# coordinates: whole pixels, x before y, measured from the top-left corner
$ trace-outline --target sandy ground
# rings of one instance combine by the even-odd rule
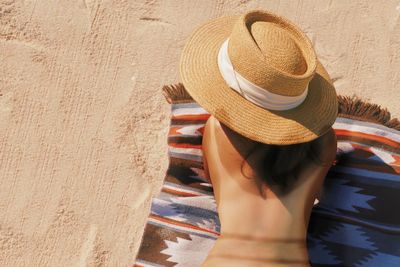
[[[167,150],[166,139],[169,120],[169,106],[160,92],[161,85],[179,81],[178,66],[179,56],[185,40],[195,27],[211,18],[257,8],[266,8],[285,16],[297,23],[313,40],[317,53],[335,81],[339,93],[349,95],[354,93],[386,107],[399,118],[400,50],[400,1],[299,1],[203,0],[183,1],[179,0],[113,1],[82,0],[76,1],[30,1],[0,0],[0,266],[130,266],[134,261],[150,206],[151,196],[158,193],[167,167]]]

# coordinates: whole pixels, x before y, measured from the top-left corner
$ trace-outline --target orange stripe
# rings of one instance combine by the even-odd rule
[[[181,115],[171,115],[172,119],[187,120],[207,120],[210,116],[210,114],[183,114]]]
[[[178,132],[179,129],[180,131],[181,127],[178,127],[174,128],[176,127],[171,127],[169,131],[168,135],[179,135],[182,133]]]
[[[177,221],[167,218],[159,216],[154,214],[150,214],[149,217],[161,221],[171,224],[192,229],[201,231],[211,233],[217,235],[219,235],[219,233],[213,231],[189,224],[184,223],[179,221]]]
[[[361,132],[351,131],[339,129],[335,129],[335,131],[336,135],[349,136],[351,136],[363,138],[374,141],[380,142],[382,143],[393,147],[396,148],[400,147],[400,143],[384,137],[370,134],[363,133]]]
[[[197,145],[188,143],[180,143],[170,142],[169,145],[176,148],[188,148],[201,149],[202,147],[201,145]]]
[[[200,194],[191,193],[187,192],[184,192],[168,188],[164,188],[164,186],[161,191],[169,193],[171,193],[183,196],[200,196]]]

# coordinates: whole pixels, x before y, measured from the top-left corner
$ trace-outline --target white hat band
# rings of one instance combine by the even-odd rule
[[[239,93],[248,100],[264,108],[274,110],[288,110],[297,107],[303,102],[307,95],[308,91],[308,86],[300,96],[285,96],[272,93],[267,90],[262,88],[248,80],[234,70],[228,54],[228,46],[229,38],[224,41],[218,53],[218,66],[221,74],[227,84],[233,89]]]

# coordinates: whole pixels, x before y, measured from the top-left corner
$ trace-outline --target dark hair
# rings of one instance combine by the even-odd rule
[[[322,147],[317,145],[318,139],[312,141],[303,143],[288,145],[272,145],[261,143],[257,143],[246,156],[242,162],[241,166],[241,170],[244,175],[243,168],[244,162],[248,162],[248,164],[252,166],[253,170],[261,177],[261,182],[265,182],[269,185],[277,185],[278,188],[281,194],[287,193],[290,184],[296,180],[297,178],[296,174],[300,171],[305,162],[311,160],[320,165],[328,164],[322,161],[320,156]],[[260,150],[264,153],[260,162],[251,162],[248,158]]]

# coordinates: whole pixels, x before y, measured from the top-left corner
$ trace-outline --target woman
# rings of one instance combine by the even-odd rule
[[[284,18],[267,11],[253,10],[239,16],[229,16],[218,18],[204,24],[195,31],[185,45],[180,62],[180,72],[184,86],[193,99],[211,114],[206,124],[203,137],[204,167],[213,186],[221,224],[221,234],[202,266],[308,266],[308,259],[306,245],[307,226],[312,206],[336,153],[336,139],[331,127],[336,118],[338,107],[335,89],[329,76],[322,64],[318,61],[310,40],[296,25]]]
[[[207,121],[203,137],[203,153],[206,175],[213,185],[221,226],[221,233],[203,266],[270,266],[308,266],[308,255],[306,249],[306,238],[308,221],[314,201],[320,191],[325,176],[336,156],[336,138],[332,129],[318,139],[310,142],[286,146],[266,145],[241,136],[227,127],[211,116]]]

